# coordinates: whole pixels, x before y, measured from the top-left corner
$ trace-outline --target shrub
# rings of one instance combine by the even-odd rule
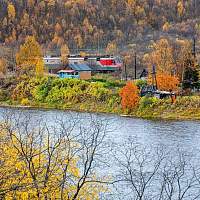
[[[136,86],[140,89],[145,86],[147,86],[147,81],[145,80],[140,79],[138,80],[137,80],[134,82]]]
[[[106,98],[109,94],[109,90],[105,88],[103,83],[91,83],[88,88],[86,92],[88,95],[96,100],[101,101],[105,101]]]
[[[36,86],[37,85],[41,84],[39,83],[39,79],[34,78],[30,79],[26,78],[28,79],[21,80],[21,82],[17,84],[15,88],[12,93],[12,98],[13,100],[17,100],[21,101],[24,97],[25,98],[31,99],[33,95],[33,92]]]
[[[144,96],[146,97],[142,97],[139,102],[139,109],[143,109],[148,107],[152,107],[157,104],[157,103],[161,101],[161,100],[155,97],[148,97]]]
[[[9,92],[5,90],[1,89],[0,90],[0,101],[4,101],[8,100],[9,96],[8,92],[9,94]]]
[[[92,83],[85,81],[77,79],[69,79],[49,78],[39,78],[25,79],[19,83],[17,85],[14,90],[12,94],[13,99],[20,102],[24,99],[27,99],[38,102],[50,104],[66,104],[71,103],[73,104],[78,103],[82,103],[86,101],[88,102],[92,101],[96,103],[97,102],[108,102],[108,100],[113,94],[117,90],[112,90],[107,88],[104,83],[98,82]]]
[[[115,106],[120,105],[120,97],[117,95],[112,95],[114,94],[110,95],[110,96],[107,101],[107,106],[111,108],[113,108],[113,106],[117,105]]]
[[[117,79],[118,78],[112,77],[114,76],[104,74],[104,76],[102,73],[101,75],[97,75],[92,78],[92,82],[97,82],[104,83],[104,86],[108,88],[122,87],[125,86],[125,82]]]
[[[126,86],[125,86],[120,90],[121,104],[124,111],[127,110],[129,112],[130,112],[137,106],[139,102],[139,98],[140,98],[138,94],[139,92],[139,91],[136,85],[132,82],[127,82]]]
[[[21,105],[26,106],[30,104],[29,99],[27,98],[23,98],[21,101]]]

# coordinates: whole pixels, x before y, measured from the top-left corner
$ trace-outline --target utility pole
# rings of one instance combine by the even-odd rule
[[[135,51],[134,60],[134,65],[135,77],[134,77],[136,81],[137,77],[137,55]]]
[[[193,17],[196,18],[196,0],[193,0]]]
[[[193,52],[192,52],[195,59],[196,59],[196,39],[194,34],[193,39]]]
[[[192,52],[194,57],[195,60],[196,58],[196,40],[195,36],[196,36],[195,24],[194,23],[193,32],[193,48]],[[193,0],[193,19],[195,22],[196,16],[196,0]]]
[[[155,80],[155,85],[156,91],[158,89],[157,84],[156,71],[156,67],[154,64],[152,67],[152,84],[154,87],[154,82]]]
[[[127,68],[126,63],[124,63],[125,75],[125,79],[127,82]]]

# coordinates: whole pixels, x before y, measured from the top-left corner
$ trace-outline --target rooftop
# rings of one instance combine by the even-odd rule
[[[74,64],[70,63],[69,66],[72,70],[79,71],[92,71],[92,70],[87,64],[79,63],[75,63],[77,64],[73,63]]]
[[[62,70],[58,71],[58,73],[71,73],[76,71],[74,70]]]

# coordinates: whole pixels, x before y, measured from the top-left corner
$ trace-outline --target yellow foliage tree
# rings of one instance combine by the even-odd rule
[[[173,52],[173,50],[169,43],[170,42],[166,39],[162,39],[153,44],[153,50],[151,53],[147,54],[145,54],[144,59],[144,60],[148,66],[150,73],[152,70],[152,66],[156,64],[157,72],[168,73],[170,74],[172,71],[174,67]]]
[[[44,74],[44,70],[45,66],[44,68],[44,63],[43,59],[39,59],[36,65],[35,72],[36,72],[36,76],[43,76]]]
[[[81,34],[77,34],[74,38],[75,41],[78,48],[82,48],[83,46],[83,40]]]
[[[19,51],[16,55],[16,59],[18,70],[23,72],[27,74],[32,74],[32,72],[36,72],[36,66],[37,68],[37,72],[43,73],[41,72],[44,71],[44,67],[43,69],[41,68],[45,65],[42,64],[43,61],[42,52],[41,48],[39,44],[35,39],[36,38],[32,36],[28,36],[26,39],[24,44],[20,46],[20,50]],[[39,66],[40,64],[40,68]],[[39,72],[38,70],[39,68]]]
[[[176,45],[174,49],[174,61],[176,68],[176,76],[178,76],[181,81],[186,67],[187,69],[188,65],[187,61],[194,57],[191,55],[191,51],[192,45],[191,47],[191,42],[187,40],[176,39],[175,45]]]
[[[15,8],[13,4],[11,3],[9,3],[7,7],[8,17],[9,19],[13,20],[15,18],[16,14]]]
[[[35,2],[35,0],[27,0],[27,4],[29,8],[32,8],[34,6]]]
[[[169,22],[165,22],[165,23],[162,28],[163,30],[163,31],[167,32],[169,30],[170,26]]]
[[[93,28],[88,19],[89,18],[85,18],[83,22],[83,26],[85,26],[85,27],[89,33],[92,33],[93,29]]]
[[[6,59],[2,58],[0,58],[0,74],[3,73],[1,74],[5,75],[7,71],[7,63]]]
[[[106,48],[106,53],[109,54],[116,54],[118,51],[117,45],[114,41],[109,43],[108,44]]]
[[[61,59],[64,64],[66,64],[68,61],[68,56],[70,53],[70,51],[67,45],[68,44],[65,44],[61,46]]]
[[[78,169],[78,157],[73,153],[82,148],[77,142],[72,141],[69,135],[58,136],[58,138],[53,138],[49,128],[45,131],[39,128],[37,129],[32,127],[30,132],[27,120],[26,118],[23,123],[27,125],[27,130],[16,132],[14,126],[12,130],[11,125],[7,123],[3,124],[0,124],[1,129],[0,134],[0,182],[1,186],[0,191],[0,198],[7,200],[15,199],[16,200],[40,200],[44,199],[48,200],[53,199],[83,200],[81,199],[94,200],[99,199],[99,192],[103,192],[106,188],[100,184],[91,180],[97,180],[94,173],[87,174],[87,169],[90,162],[88,159],[84,169],[85,170],[84,174]]]
[[[83,51],[81,51],[80,54],[81,57],[83,57],[87,56],[87,53]]]
[[[181,17],[182,17],[184,12],[184,8],[183,1],[181,0],[179,0],[177,6],[178,15]]]

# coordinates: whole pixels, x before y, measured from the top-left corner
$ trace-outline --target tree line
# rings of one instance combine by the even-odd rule
[[[155,31],[172,34],[177,34],[184,37],[190,37],[199,30],[199,16],[200,6],[196,0],[173,0],[167,1],[145,0],[124,0],[120,1],[112,0],[103,0],[99,1],[91,0],[62,0],[64,1],[52,0],[41,1],[35,0],[13,0],[9,1],[1,0],[0,3],[0,42],[11,45],[21,44],[27,35],[34,35],[41,44],[45,44],[49,47],[54,48],[59,48],[62,44],[67,43],[70,48],[88,48],[93,47],[97,48],[97,46],[106,47],[109,42],[113,42],[120,46],[131,43],[137,38],[142,38]]]

